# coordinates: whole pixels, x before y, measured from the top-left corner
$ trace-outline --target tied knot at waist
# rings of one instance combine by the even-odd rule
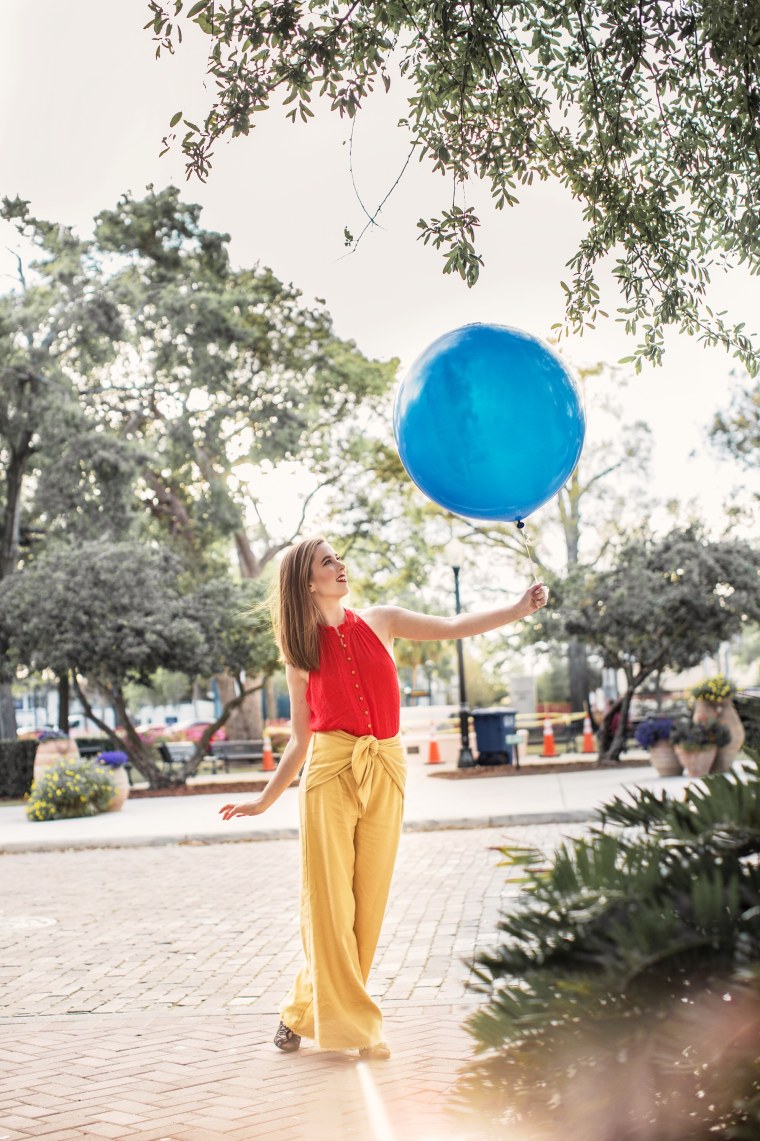
[[[314,745],[306,777],[306,790],[329,780],[350,768],[354,777],[362,813],[366,810],[377,765],[381,766],[404,795],[406,765],[399,735],[386,739],[379,739],[372,735],[355,736],[343,731],[328,731],[315,734]]]

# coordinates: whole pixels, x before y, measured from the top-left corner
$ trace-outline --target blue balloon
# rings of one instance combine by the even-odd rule
[[[474,519],[519,521],[553,497],[568,479],[580,458],[585,434],[585,417],[576,383],[558,354],[528,333],[498,325],[471,324],[438,337],[414,363],[397,390],[392,424],[400,458],[411,479],[430,499],[450,511]]]

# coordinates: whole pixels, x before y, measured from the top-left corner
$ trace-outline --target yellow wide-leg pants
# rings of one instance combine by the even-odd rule
[[[386,907],[402,823],[406,764],[399,736],[383,740],[336,731],[316,734],[299,790],[301,853],[301,932],[306,961],[281,1009],[281,1021],[298,1035],[313,1039],[323,1049],[362,1048],[383,1040],[381,1011],[365,990]]]

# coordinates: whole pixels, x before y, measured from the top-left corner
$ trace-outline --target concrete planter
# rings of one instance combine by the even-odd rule
[[[79,749],[75,741],[69,738],[51,738],[51,739],[39,741],[35,754],[33,776],[35,781],[39,781],[49,769],[62,761],[76,761],[80,759]]]
[[[682,765],[677,755],[674,747],[668,739],[654,742],[649,751],[649,759],[659,776],[664,777],[676,775],[680,775],[682,771]]]
[[[733,703],[730,699],[718,702],[707,701],[701,698],[696,701],[693,716],[693,721],[702,723],[715,720],[729,729],[732,738],[727,745],[718,747],[714,765],[713,771],[728,771],[741,748],[745,739],[745,730]]]
[[[115,786],[115,795],[108,805],[106,811],[112,812],[121,810],[129,794],[129,782],[125,766],[103,766],[108,768],[108,773],[112,780]]]
[[[705,749],[695,750],[686,749],[679,745],[674,745],[675,752],[683,767],[686,774],[693,778],[701,778],[706,776],[711,770],[716,758],[717,747],[713,745]]]

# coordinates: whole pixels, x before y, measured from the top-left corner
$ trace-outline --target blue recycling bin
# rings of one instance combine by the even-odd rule
[[[476,709],[472,711],[478,754],[478,764],[514,764],[519,768],[519,759],[517,753],[516,710],[499,707],[494,708]]]

